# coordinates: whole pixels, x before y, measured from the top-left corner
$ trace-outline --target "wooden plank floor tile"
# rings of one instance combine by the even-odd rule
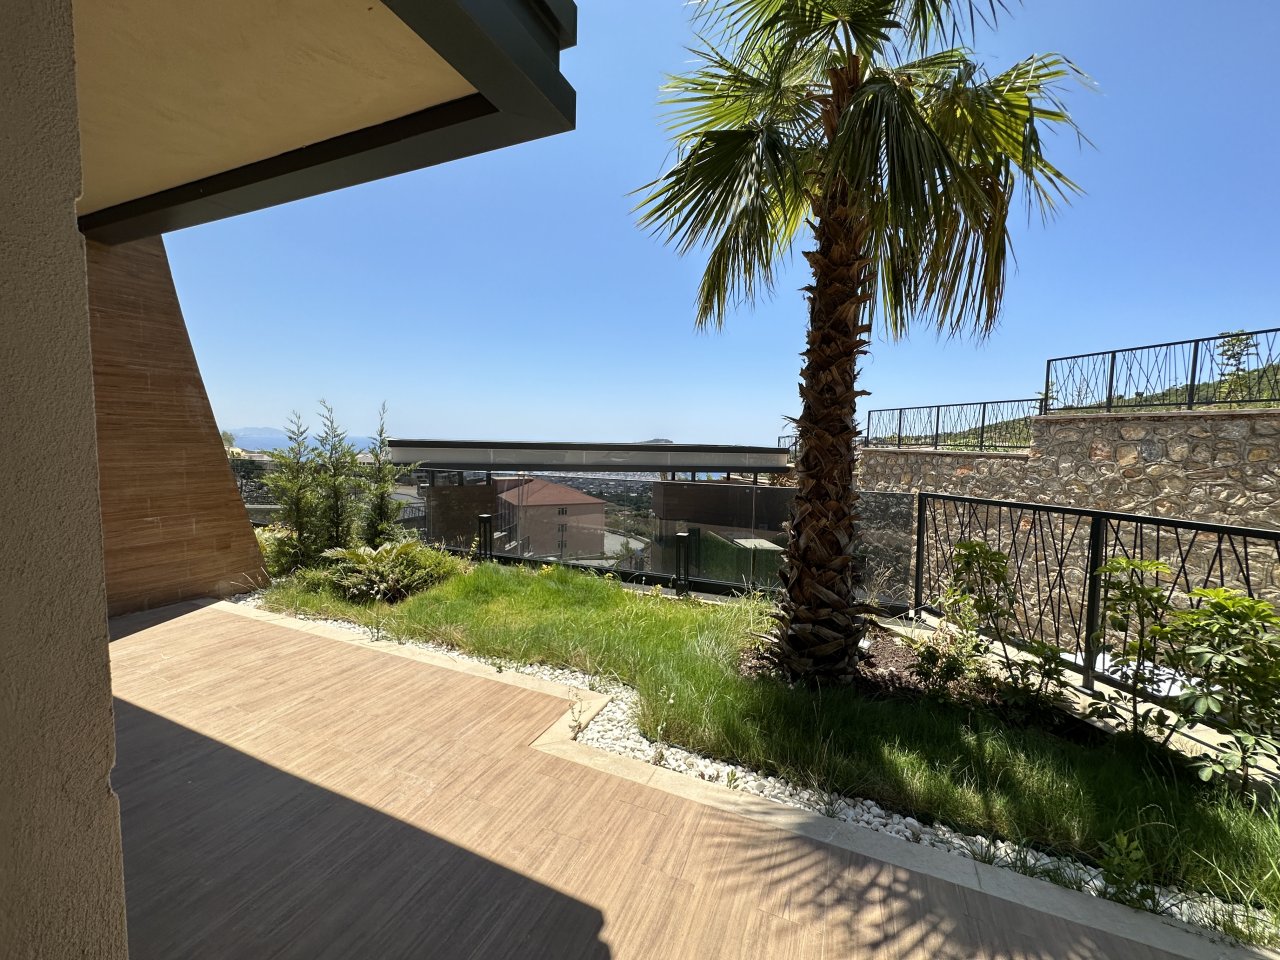
[[[118,761],[114,779],[121,803],[132,958],[420,958],[433,960],[653,958],[657,960],[844,960],[969,960],[1166,960],[1167,954],[756,822],[538,751],[529,745],[568,709],[568,699],[211,608],[190,608],[118,622],[111,652],[117,705]]]

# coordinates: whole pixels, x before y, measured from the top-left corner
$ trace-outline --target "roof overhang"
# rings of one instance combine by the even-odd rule
[[[465,441],[393,439],[388,441],[392,461],[399,464],[416,464],[428,469],[451,470],[576,472],[695,472],[780,473],[789,470],[787,448],[723,445],[670,444],[615,444]]]
[[[571,0],[349,0],[178,2],[174,0],[74,0],[84,188],[79,210],[81,230],[92,240],[123,242],[220,219],[572,129],[576,94],[559,71],[559,51],[576,43],[576,7]]]

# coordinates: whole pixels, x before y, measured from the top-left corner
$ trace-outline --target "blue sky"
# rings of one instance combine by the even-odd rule
[[[700,266],[635,228],[630,192],[659,174],[670,159],[656,101],[663,75],[683,68],[692,36],[686,8],[674,0],[580,0],[579,46],[564,54],[563,69],[580,94],[575,132],[166,236],[176,283],[215,413],[221,426],[279,426],[294,408],[309,415],[324,396],[353,433],[367,433],[386,399],[392,435],[449,438],[632,441],[661,436],[681,442],[771,443],[798,408],[796,388],[805,319],[803,262],[797,256],[772,298],[730,316],[722,332],[695,333],[692,306]],[[898,344],[878,340],[864,368],[865,408],[1031,396],[1040,389],[1046,357],[1276,325],[1277,112],[1271,83],[1280,5],[1264,0],[1197,5],[1184,0],[1032,0],[975,43],[977,57],[998,68],[1033,52],[1062,51],[1093,76],[1098,88],[1072,90],[1073,112],[1095,146],[1082,149],[1060,137],[1049,146],[1087,193],[1046,228],[1019,220],[1014,235],[1019,267],[1009,282],[1002,325],[985,343],[939,341],[925,330]]]

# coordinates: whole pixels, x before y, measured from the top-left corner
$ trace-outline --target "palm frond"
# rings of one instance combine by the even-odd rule
[[[765,34],[788,37],[792,42],[803,42],[806,36],[835,42],[841,34],[851,39],[861,56],[883,51],[888,43],[920,53],[938,45],[955,46],[969,42],[981,29],[994,28],[1009,11],[1009,0],[701,0],[695,17],[714,33],[738,42]]]
[[[898,248],[881,262],[881,315],[890,335],[901,335],[909,320],[922,321],[951,336],[969,330],[980,336],[990,332],[998,317],[1012,254],[1007,221],[1015,194],[1024,192],[1029,207],[1047,217],[1081,188],[1043,156],[1040,127],[1064,128],[1079,133],[1066,109],[1059,87],[1065,80],[1084,76],[1060,55],[1032,57],[991,78],[960,51],[946,51],[897,67],[891,73],[909,86],[918,102],[919,114],[951,157],[952,167],[944,188],[937,192],[931,221],[914,230],[896,222],[891,239]],[[889,206],[882,220],[896,221],[896,207]]]
[[[640,224],[674,242],[681,254],[705,247],[709,256],[698,294],[697,324],[720,323],[728,307],[772,288],[775,267],[802,223],[805,209],[806,152],[816,141],[822,76],[819,65],[788,49],[759,47],[753,59],[729,57],[710,45],[697,53],[698,67],[668,84],[665,104],[679,157],[665,175],[640,189],[646,193],[638,205]]]
[[[809,215],[836,215],[861,220],[878,284],[874,310],[893,337],[921,320],[944,333],[990,332],[998,315],[1012,258],[1007,217],[1017,195],[1045,218],[1079,191],[1079,186],[1045,156],[1042,133],[1065,129],[1079,135],[1061,94],[1065,83],[1085,76],[1060,54],[1033,56],[992,77],[961,47],[929,51],[908,62],[889,65],[891,51],[967,34],[1005,11],[1005,0],[706,0],[700,19],[721,46],[705,42],[693,70],[668,84],[667,107],[678,160],[663,176],[643,188],[639,222],[676,245],[682,254],[704,249],[708,259],[698,297],[698,324],[719,323],[731,305],[772,288],[775,268]],[[824,201],[837,197],[837,211]]]
[[[1008,0],[899,0],[895,5],[895,16],[902,28],[907,47],[922,52],[937,44],[956,46],[969,42],[981,27],[994,28],[1001,17],[1008,12]]]
[[[696,323],[700,327],[710,324],[719,327],[730,307],[754,301],[760,292],[772,290],[775,266],[790,243],[778,243],[776,238],[787,234],[783,221],[799,221],[793,214],[806,208],[800,203],[792,204],[789,211],[783,198],[759,190],[745,199],[719,232],[708,253],[707,262],[698,289]]]
[[[729,304],[754,298],[760,289],[771,289],[776,262],[784,255],[803,218],[805,202],[802,154],[774,127],[751,127],[708,131],[693,142],[667,174],[643,188],[649,191],[639,205],[641,224],[675,242],[681,254],[702,246],[709,247],[708,263],[699,290],[697,324],[720,323]]]
[[[669,78],[660,104],[668,108],[668,128],[679,145],[695,140],[708,130],[742,129],[751,126],[771,126],[787,132],[790,137],[801,141],[817,124],[817,97],[821,94],[823,78],[821,66],[792,49],[778,46],[760,47],[751,58],[727,55],[710,43],[691,52],[695,58],[695,68],[687,73]]]
[[[1028,202],[1046,216],[1052,213],[1058,202],[1080,192],[1078,185],[1043,156],[1041,128],[1067,129],[1082,142],[1087,142],[1072,119],[1063,100],[1061,86],[1068,80],[1089,83],[1086,75],[1060,54],[1047,54],[1027,58],[994,77],[984,77],[974,68],[969,76],[935,84],[922,98],[936,129],[958,154],[975,163],[992,163],[997,157],[1012,162],[1025,182]]]
[[[870,57],[885,47],[902,27],[894,14],[900,0],[712,0],[704,4],[699,17],[710,30],[750,56],[754,44],[764,43],[804,52],[830,51],[844,58],[854,55]]]

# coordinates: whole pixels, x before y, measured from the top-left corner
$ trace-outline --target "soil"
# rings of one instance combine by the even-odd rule
[[[874,697],[917,701],[942,699],[957,704],[979,707],[1012,724],[1034,727],[1069,741],[1086,745],[1097,745],[1106,741],[1109,734],[1050,701],[1040,700],[1009,700],[1004,691],[988,685],[957,684],[942,693],[927,691],[911,673],[917,657],[897,635],[875,624],[868,632],[868,650],[859,667],[859,676],[854,684],[863,694]],[[776,676],[774,665],[768,657],[766,644],[744,651],[740,664],[743,676]]]

